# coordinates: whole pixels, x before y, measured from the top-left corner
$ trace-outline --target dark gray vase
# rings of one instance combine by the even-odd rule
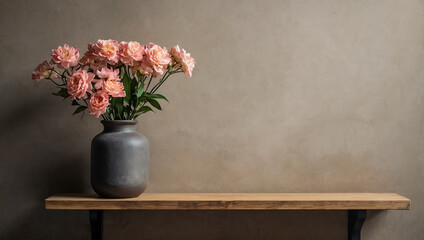
[[[102,197],[111,198],[125,198],[136,197],[143,193],[147,186],[148,182],[149,156],[149,143],[146,137],[137,131],[135,127],[138,121],[128,120],[117,120],[113,121],[101,121],[105,130],[93,138],[91,146],[91,184],[96,193]]]

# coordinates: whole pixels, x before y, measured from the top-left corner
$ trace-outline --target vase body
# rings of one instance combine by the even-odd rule
[[[149,156],[149,143],[146,137],[137,131],[135,127],[137,121],[125,120],[117,120],[113,121],[102,121],[105,130],[93,138],[91,146],[91,184],[93,189],[99,196],[109,198],[125,198],[136,197],[143,193],[147,186],[148,182]]]

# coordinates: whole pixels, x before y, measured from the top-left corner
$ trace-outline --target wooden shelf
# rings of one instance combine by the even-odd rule
[[[91,210],[133,210],[138,209],[143,210],[362,210],[406,210],[410,208],[410,200],[395,193],[144,193],[137,198],[114,199],[99,198],[98,196],[86,194],[69,194],[55,195],[50,197],[45,200],[45,209]]]

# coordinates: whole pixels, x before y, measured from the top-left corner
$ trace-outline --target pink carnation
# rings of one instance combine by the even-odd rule
[[[92,52],[88,51],[86,51],[83,56],[80,60],[79,62],[84,65],[88,65],[92,63],[94,63],[97,58]],[[90,48],[90,45],[89,46]]]
[[[104,82],[103,86],[103,90],[104,90],[110,95],[113,97],[125,97],[126,95],[125,90],[124,92],[124,87],[122,82],[110,80],[108,80]]]
[[[86,71],[82,69],[79,70],[74,72],[73,71],[72,75],[67,78],[67,90],[70,95],[71,100],[72,99],[81,98],[86,99],[87,97],[87,91],[92,91],[92,86],[91,82],[92,82],[95,75],[93,73],[89,73]]]
[[[128,65],[133,66],[137,64],[137,61],[141,61],[145,53],[144,48],[141,44],[135,41],[126,42],[122,41],[120,44],[120,51],[119,56],[120,54],[120,60],[126,65]]]
[[[88,65],[94,72],[103,68],[103,67],[107,67],[107,60],[105,59],[103,60],[96,56],[90,51],[86,51],[84,55],[80,60],[80,63],[84,65]],[[90,44],[89,47],[90,49]]]
[[[97,70],[96,73],[96,75],[101,79],[96,79],[92,80],[95,82],[95,88],[98,89],[102,88],[103,84],[105,80],[118,81],[122,80],[119,77],[119,69],[114,70],[111,68],[109,69],[105,67],[100,70],[102,71]]]
[[[95,115],[98,119],[100,115],[105,113],[107,108],[110,104],[109,102],[109,98],[108,94],[104,91],[100,90],[93,94],[88,104],[88,109],[90,114]]]
[[[64,69],[75,66],[78,64],[79,54],[79,50],[76,48],[71,47],[65,43],[64,47],[60,46],[56,49],[52,49],[52,58],[51,62],[56,64],[60,68],[64,68]]]
[[[96,56],[93,55],[92,52],[88,51],[86,51],[83,56],[80,60],[80,63],[84,65],[89,65],[89,64],[94,62],[96,57]]]
[[[90,44],[89,46],[89,50],[94,57],[101,59],[107,59],[109,64],[115,64],[119,62],[119,45],[117,41],[109,39],[110,40],[98,40],[96,44]]]
[[[94,71],[97,71],[103,68],[106,68],[107,66],[107,62],[103,61],[97,61],[95,62],[90,64],[90,68]]]
[[[150,73],[153,73],[153,76],[156,77],[164,73],[164,71],[171,62],[171,59],[169,54],[166,48],[161,48],[160,46],[153,44],[155,43],[150,43],[148,47],[146,47],[145,52],[146,53],[142,61],[142,65],[143,69]]]
[[[190,53],[185,53],[187,52],[183,49],[180,50],[179,45],[172,47],[170,52],[172,56],[175,59],[176,63],[180,64],[181,66],[181,70],[189,77],[193,76],[192,75],[192,72],[194,68],[195,64],[195,60],[190,55]]]
[[[151,74],[145,70],[141,65],[137,65],[135,66],[131,66],[130,69],[131,73],[135,76],[136,76],[138,70],[141,74],[143,74],[148,76]]]
[[[39,83],[40,80],[50,78],[57,78],[58,76],[57,74],[53,72],[53,67],[49,65],[50,64],[46,61],[44,61],[44,62],[38,65],[34,70],[32,74],[32,79],[33,79],[35,83]]]
[[[97,76],[102,79],[113,80],[115,80],[120,81],[119,74],[119,69],[117,69],[113,70],[112,66],[110,69],[106,68],[102,68],[101,71],[97,70],[96,73]]]

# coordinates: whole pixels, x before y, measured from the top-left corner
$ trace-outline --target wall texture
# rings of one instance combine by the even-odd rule
[[[294,1],[141,1],[131,0],[109,1],[4,1],[0,2],[0,72],[1,80],[0,129],[0,239],[89,239],[89,225],[86,211],[47,211],[43,209],[43,199],[55,193],[90,191],[89,176],[90,140],[102,129],[99,121],[89,115],[82,119],[71,115],[73,110],[69,103],[50,95],[51,85],[45,82],[34,88],[30,77],[34,67],[49,56],[51,49],[66,42],[85,51],[87,43],[102,38],[125,40],[151,41],[168,47],[178,43],[192,53],[198,62],[191,80],[182,75],[170,80],[161,92],[171,99],[171,104],[165,104],[163,112],[141,116],[138,128],[151,141],[151,171],[149,192],[397,192],[411,198],[413,202],[411,211],[371,212],[363,230],[364,239],[381,240],[424,239],[424,124],[424,0],[352,1],[348,0]],[[346,213],[342,211],[283,212],[249,211],[222,212],[131,211],[127,212],[107,212],[105,218],[105,239],[318,239],[344,239],[346,232]]]

